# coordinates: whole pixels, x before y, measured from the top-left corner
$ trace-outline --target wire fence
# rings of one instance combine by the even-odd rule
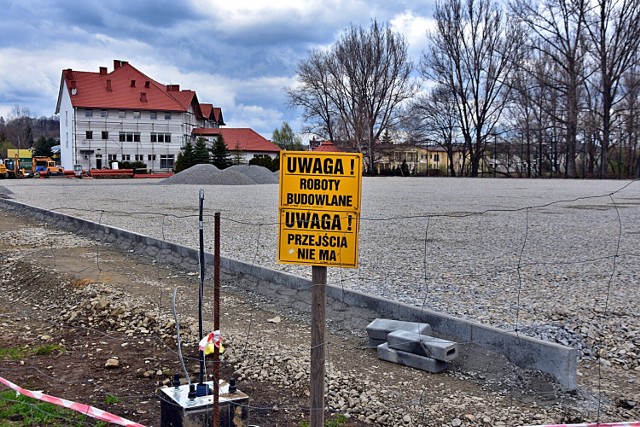
[[[520,188],[517,182],[482,199],[483,191],[456,187],[475,184],[468,180],[436,180],[438,186],[447,187],[451,181],[455,187],[419,192],[423,180],[407,180],[402,191],[381,193],[378,181],[365,193],[360,227],[359,264],[358,269],[329,269],[328,283],[492,325],[507,330],[579,349],[580,386],[585,395],[580,397],[550,389],[536,391],[538,398],[554,400],[559,409],[549,410],[551,418],[564,415],[564,422],[581,413],[583,422],[617,421],[620,416],[639,416],[632,395],[640,370],[638,354],[640,322],[637,315],[640,298],[638,269],[640,225],[640,181],[595,183],[592,188],[571,183],[560,192],[553,186],[564,187],[564,181],[535,181],[536,191]],[[172,203],[158,201],[159,193],[123,198],[117,186],[99,200],[106,208],[96,209],[94,203],[49,205],[48,209],[195,248],[199,245],[195,186],[180,187],[181,193],[191,189],[194,194],[181,194]],[[310,277],[310,268],[275,264],[277,221],[275,197],[258,193],[233,197],[231,189],[216,189],[205,215],[205,234],[212,236],[213,212],[222,211],[222,255],[304,276]],[[94,280],[122,274],[121,265],[105,256],[108,250],[89,238],[79,241],[60,231],[42,226],[28,233],[5,230],[2,238],[18,240],[23,247],[49,247],[51,264],[71,275],[91,274]],[[256,321],[256,310],[248,310],[243,328],[232,328],[234,358],[225,361],[252,375],[265,369],[265,359],[293,360],[308,357],[308,340],[273,350],[264,341],[264,320]],[[168,308],[173,279],[156,261],[149,285],[160,289],[150,300],[159,317],[174,317]],[[400,412],[411,414],[413,425],[438,425],[428,409],[428,388],[422,387],[411,405],[399,395],[395,397]],[[517,370],[508,374],[513,381],[506,381],[496,399],[509,408],[504,425],[521,423],[518,382],[521,374]],[[36,364],[0,369],[0,376],[26,371],[43,380],[77,386],[84,381],[57,377]],[[327,344],[327,375],[361,381],[356,374],[341,372],[341,362],[332,356],[341,343],[334,337]],[[130,337],[92,327],[63,325],[117,345],[129,343]],[[87,245],[79,256],[92,256],[92,268],[82,263],[71,264],[56,249],[70,245],[76,248]],[[384,415],[378,404],[363,403],[355,415],[374,414],[373,423]],[[174,346],[159,337],[149,336],[154,347],[178,356]],[[156,401],[158,394],[142,393],[118,398],[140,402]],[[309,407],[279,405],[279,410],[308,412]],[[191,301],[183,301],[180,318],[189,317]],[[28,307],[23,316],[38,316],[39,307]],[[464,410],[482,413],[482,401]],[[482,418],[463,420],[468,425],[483,425]],[[303,362],[289,373],[303,372],[307,367]],[[249,406],[252,411],[266,411],[274,408]],[[291,298],[304,305],[304,293]],[[208,238],[206,249],[211,253],[213,238]],[[452,372],[451,376],[465,378],[465,372]],[[23,298],[31,292],[28,287],[21,288]],[[292,382],[293,387],[301,384],[305,377]],[[95,389],[108,395],[105,385]],[[347,330],[349,325],[330,325]],[[445,408],[440,413],[457,413]],[[431,196],[431,203],[424,203],[424,198]]]

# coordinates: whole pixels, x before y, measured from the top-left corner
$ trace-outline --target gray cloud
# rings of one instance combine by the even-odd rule
[[[28,107],[35,115],[51,115],[55,107],[61,70],[65,68],[94,71],[100,66],[112,66],[112,59],[124,59],[162,83],[179,83],[184,88],[196,90],[201,101],[222,106],[228,126],[251,126],[266,137],[286,119],[295,127],[297,120],[295,112],[288,110],[282,88],[291,82],[298,62],[305,58],[309,48],[330,45],[348,24],[368,26],[373,16],[385,23],[396,19],[398,29],[407,32],[411,42],[419,40],[425,18],[431,14],[432,1],[385,1],[291,0],[285,3],[241,0],[232,3],[218,0],[200,0],[184,1],[162,0],[62,1],[32,0],[10,2],[0,15],[0,116],[17,104]],[[413,54],[419,53],[419,48],[413,48]]]

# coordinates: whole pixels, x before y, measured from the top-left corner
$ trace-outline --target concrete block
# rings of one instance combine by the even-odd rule
[[[388,333],[398,330],[402,330],[411,331],[420,334],[427,335],[431,333],[431,326],[426,323],[409,322],[405,321],[387,319],[377,318],[367,326],[367,333],[370,338],[386,341]]]
[[[391,332],[387,336],[388,346],[393,349],[406,352],[429,357],[445,362],[449,362],[458,356],[457,343],[452,341],[445,340],[425,335],[421,335],[414,332],[400,330]]]
[[[448,363],[431,358],[389,348],[388,344],[384,343],[377,347],[377,355],[379,359],[395,363],[433,373],[438,373],[443,371],[447,366]]]

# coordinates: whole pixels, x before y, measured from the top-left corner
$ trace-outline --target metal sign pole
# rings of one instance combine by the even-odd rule
[[[325,351],[326,300],[327,267],[317,266],[312,266],[312,301],[311,324],[311,363],[310,396],[311,400],[310,415],[310,427],[324,427],[324,421]]]
[[[214,331],[220,330],[220,212],[215,212],[214,235]],[[219,415],[219,347],[214,345],[213,362],[214,383],[213,398],[213,426],[216,427],[220,426]]]

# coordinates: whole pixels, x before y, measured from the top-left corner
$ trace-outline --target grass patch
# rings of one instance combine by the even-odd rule
[[[64,347],[54,344],[48,344],[40,346],[31,349],[23,347],[10,347],[8,348],[0,347],[0,359],[4,359],[19,360],[23,359],[32,355],[41,356],[46,356],[50,355],[55,352],[64,352]]]
[[[116,404],[122,402],[122,399],[116,396],[112,395],[107,395],[104,400],[106,404]]]
[[[23,348],[4,348],[0,347],[0,359],[6,359],[19,360],[24,358],[24,356],[28,354],[27,350]]]
[[[0,426],[10,425],[13,426],[39,426],[58,427],[68,426],[81,427],[86,424],[86,417],[74,411],[44,402],[39,401],[22,395],[16,395],[16,392],[11,390],[0,392]],[[10,424],[4,422],[10,420]]]
[[[45,345],[39,346],[33,350],[33,354],[40,356],[44,356],[52,354],[54,352],[63,352],[64,348],[58,345],[54,344],[49,344]]]
[[[324,421],[324,427],[340,427],[344,425],[348,422],[348,418],[345,416],[341,414],[337,414],[336,416],[330,419]],[[305,421],[301,422],[300,427],[309,427],[309,421]]]

